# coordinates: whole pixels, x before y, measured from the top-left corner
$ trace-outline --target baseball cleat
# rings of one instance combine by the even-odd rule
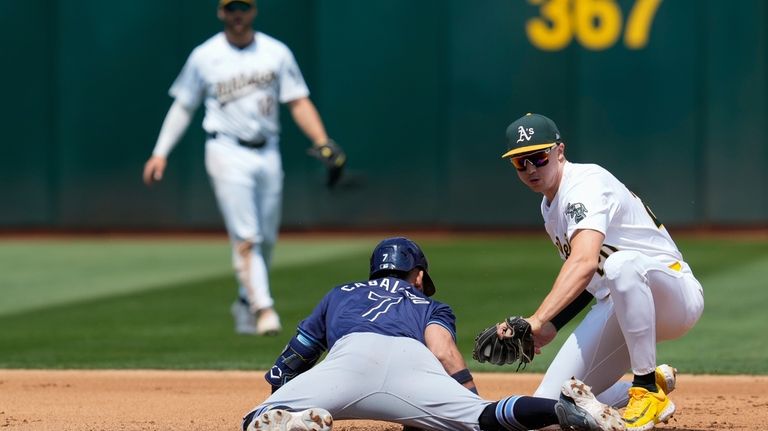
[[[248,306],[237,299],[231,306],[230,310],[235,322],[235,332],[238,334],[252,335],[257,334],[257,329],[256,318],[250,311]]]
[[[256,323],[256,335],[264,335],[273,336],[277,334],[282,330],[278,314],[272,308],[268,308],[259,311]]]
[[[669,394],[675,389],[676,383],[676,377],[678,370],[674,368],[667,364],[663,364],[656,367],[655,372],[655,376],[656,384],[662,389],[665,394]]]
[[[247,427],[247,431],[332,431],[333,419],[329,412],[320,408],[311,408],[304,410],[295,412],[279,409],[270,410],[256,417]]]
[[[661,388],[656,392],[652,392],[640,387],[631,387],[629,390],[629,403],[623,415],[627,430],[634,431],[648,431],[653,429],[655,425],[661,422],[667,422],[673,415],[676,408],[674,404],[666,395]]]
[[[619,412],[615,409],[599,402],[592,393],[590,386],[572,377],[562,385],[560,398],[555,407],[555,411],[562,430],[583,431],[624,431],[626,427]]]

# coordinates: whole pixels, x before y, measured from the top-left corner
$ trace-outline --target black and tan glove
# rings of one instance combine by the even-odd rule
[[[518,370],[534,359],[534,341],[530,324],[520,316],[513,316],[505,319],[507,329],[505,338],[499,338],[497,334],[497,326],[493,325],[487,328],[477,335],[474,342],[473,353],[473,358],[481,363],[488,362],[497,365],[513,364],[519,361]]]
[[[327,178],[326,185],[330,188],[334,187],[341,177],[346,161],[346,155],[342,148],[334,141],[330,139],[324,143],[318,146],[314,146],[307,151],[309,155],[318,159],[325,165],[327,172]]]

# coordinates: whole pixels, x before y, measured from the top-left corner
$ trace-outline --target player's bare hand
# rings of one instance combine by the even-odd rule
[[[148,186],[154,182],[162,180],[164,171],[166,167],[167,161],[165,157],[157,156],[152,156],[145,164],[143,172],[143,179],[144,183]]]
[[[497,336],[501,339],[506,338],[510,338],[511,334],[508,327],[506,323],[506,321],[501,321],[503,322],[497,323]]]

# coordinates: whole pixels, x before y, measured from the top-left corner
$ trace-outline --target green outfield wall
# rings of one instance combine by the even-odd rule
[[[672,225],[768,225],[768,133],[768,3],[761,0],[718,1],[705,0],[260,0],[257,28],[286,42],[293,50],[329,132],[349,153],[348,175],[336,191],[323,188],[321,166],[304,153],[309,144],[283,110],[283,157],[286,174],[283,226],[291,229],[379,227],[513,228],[539,226],[538,197],[523,187],[503,160],[505,126],[527,112],[539,112],[556,120],[567,143],[566,154],[574,162],[597,162],[612,171],[651,206],[662,221]],[[192,48],[220,29],[214,0],[186,1],[177,0],[120,2],[49,0],[42,2],[0,2],[0,41],[3,57],[0,79],[6,85],[0,111],[4,131],[0,151],[0,229],[41,228],[84,229],[209,229],[223,226],[204,170],[201,113],[171,156],[165,181],[149,190],[141,183],[141,172],[171,101],[166,92]]]

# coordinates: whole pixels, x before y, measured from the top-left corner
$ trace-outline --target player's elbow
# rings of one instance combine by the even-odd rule
[[[599,260],[591,256],[581,255],[572,255],[568,258],[567,262],[575,268],[576,272],[586,277],[591,277],[598,270]]]

